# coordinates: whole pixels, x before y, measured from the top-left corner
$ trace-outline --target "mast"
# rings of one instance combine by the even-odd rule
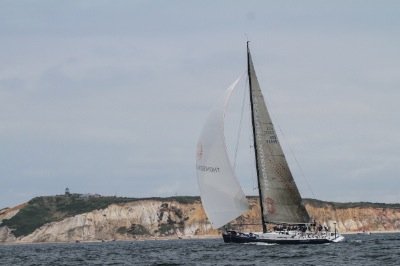
[[[261,217],[262,223],[263,233],[267,232],[266,221],[265,223],[264,214],[264,209],[262,196],[261,192],[260,175],[259,167],[258,163],[257,144],[256,140],[255,121],[253,104],[252,89],[251,75],[250,66],[250,58],[249,41],[247,41],[247,61],[248,73],[249,87],[251,111],[252,128],[253,138],[253,142],[255,154],[256,167],[257,175],[257,181],[258,187],[259,197],[261,212]]]

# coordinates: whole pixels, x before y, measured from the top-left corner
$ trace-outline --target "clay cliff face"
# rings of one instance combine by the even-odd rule
[[[311,216],[321,223],[324,223],[332,227],[334,222],[337,222],[337,227],[340,232],[374,231],[396,231],[400,230],[400,209],[396,208],[381,208],[363,207],[341,208],[335,208],[331,206],[320,207],[316,207],[310,204],[306,204],[306,208]]]
[[[22,208],[27,204],[22,204],[11,208],[7,208],[0,210],[0,243],[3,242],[14,242],[16,241],[16,237],[13,235],[11,230],[5,226],[1,226],[1,224],[2,220],[7,219],[9,219],[17,214],[21,208]]]
[[[0,210],[0,224],[3,219],[9,219],[18,213],[20,209],[26,206],[28,204],[24,203],[16,206],[12,208],[5,208]]]
[[[151,239],[162,237],[195,237],[207,235],[219,235],[218,230],[212,229],[199,200],[192,203],[179,203],[175,201],[153,200],[141,200],[120,204],[113,204],[104,209],[81,214],[58,221],[46,224],[37,229],[31,234],[16,238],[8,227],[0,225],[0,242],[49,242],[110,240]],[[306,202],[306,208],[311,216],[318,222],[333,227],[336,221],[339,232],[366,231],[385,231],[400,230],[400,209],[392,208],[355,207],[345,208],[340,208],[327,204],[318,205]],[[238,228],[237,224],[257,224],[244,226],[239,229],[254,232],[261,231],[260,221],[258,200],[254,198],[249,198],[251,209],[243,215],[231,223]],[[8,212],[7,217],[13,216]]]
[[[63,221],[49,223],[42,226],[29,235],[16,238],[10,233],[10,229],[4,226],[0,228],[0,242],[48,242],[81,241],[108,240],[119,239],[119,240],[155,238],[156,237],[177,237],[212,234],[216,233],[206,221],[206,216],[199,201],[191,204],[182,204],[172,201],[144,200],[120,204],[113,204],[104,209],[81,214],[61,220]]]

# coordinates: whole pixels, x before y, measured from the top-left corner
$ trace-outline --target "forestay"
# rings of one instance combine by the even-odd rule
[[[233,90],[241,78],[239,78],[227,89],[223,100],[218,103],[208,117],[204,126],[197,144],[196,165],[198,181],[202,203],[208,218],[214,228],[218,228],[226,224],[242,214],[244,211],[248,210],[249,205],[236,177],[228,157],[224,134],[224,119],[226,107]]]

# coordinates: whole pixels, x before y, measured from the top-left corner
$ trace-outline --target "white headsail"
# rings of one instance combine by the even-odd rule
[[[208,218],[214,228],[218,228],[226,224],[242,214],[245,211],[250,207],[235,175],[228,156],[225,142],[224,129],[224,117],[226,107],[233,90],[241,78],[238,78],[226,91],[224,98],[215,107],[209,115],[204,126],[197,144],[196,163],[197,174],[202,203]]]

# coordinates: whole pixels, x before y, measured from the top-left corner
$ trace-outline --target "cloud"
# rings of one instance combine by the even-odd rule
[[[238,3],[122,2],[111,4],[107,2],[52,3],[45,1],[38,5],[7,3],[0,11],[3,22],[0,26],[0,139],[0,182],[0,207],[20,203],[35,195],[62,193],[66,185],[74,191],[131,196],[157,196],[172,193],[198,195],[194,166],[194,150],[201,127],[211,107],[227,86],[245,70],[245,32],[249,36],[256,70],[275,123],[284,130],[284,148],[303,195],[311,196],[288,146],[293,150],[315,193],[319,199],[346,201],[350,200],[399,201],[396,189],[399,185],[397,152],[400,147],[398,138],[399,58],[398,16],[393,15],[398,5],[395,1],[384,6],[368,2],[360,6],[360,2],[321,3],[312,1],[303,4],[263,2]],[[254,179],[247,135],[243,133],[241,160],[236,170],[247,194],[254,194]],[[238,125],[233,125],[227,134],[234,144]],[[240,98],[235,105],[240,109]]]

